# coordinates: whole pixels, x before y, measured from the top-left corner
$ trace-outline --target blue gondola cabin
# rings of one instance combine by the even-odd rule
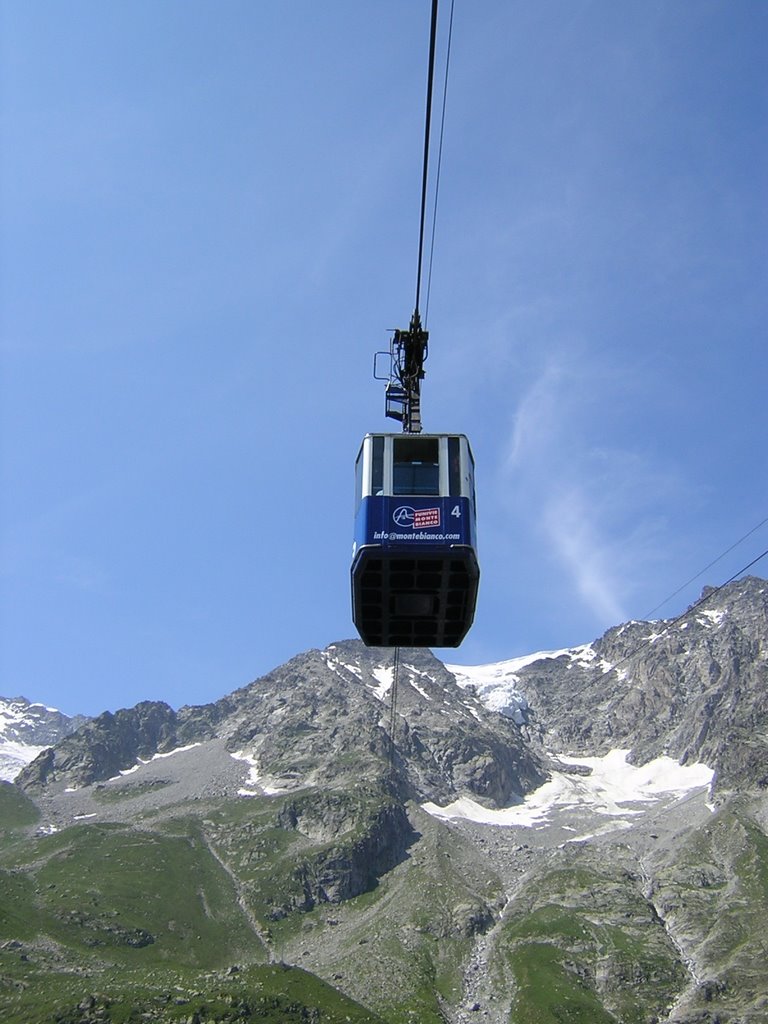
[[[458,647],[473,622],[479,581],[475,529],[474,461],[467,437],[453,434],[366,434],[356,462],[356,518],[351,572],[353,620],[366,646]]]

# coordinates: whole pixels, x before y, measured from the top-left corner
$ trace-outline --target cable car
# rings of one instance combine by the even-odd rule
[[[366,646],[458,647],[473,622],[480,572],[476,554],[476,511],[473,456],[466,436],[458,434],[366,434],[356,461],[356,515],[351,573],[353,620]]]
[[[463,434],[422,433],[421,388],[428,351],[428,332],[422,325],[419,309],[423,264],[430,130],[438,0],[432,0],[432,4],[415,307],[408,330],[394,329],[389,351],[377,353],[374,359],[374,378],[386,381],[385,416],[401,422],[403,434],[375,433],[365,435],[356,462],[356,512],[351,577],[353,621],[367,646],[458,647],[473,622],[480,574],[476,554],[476,517],[473,456],[467,439]],[[389,361],[384,375],[377,370],[380,355]],[[396,689],[396,671],[393,686],[393,721]]]

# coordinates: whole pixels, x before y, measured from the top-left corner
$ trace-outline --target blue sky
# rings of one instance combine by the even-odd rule
[[[2,648],[0,691],[88,714],[159,698],[176,706],[213,700],[303,650],[353,635],[349,604],[353,462],[363,433],[392,428],[371,371],[373,351],[388,347],[388,328],[407,326],[414,303],[429,1],[137,0],[125,3],[8,0],[2,7],[2,153],[1,436]],[[766,413],[768,5],[750,0],[611,2],[607,0],[456,0],[428,329],[432,338],[423,395],[425,430],[466,432],[477,458],[481,591],[475,626],[451,662],[472,664],[590,641],[616,622],[642,616],[768,515]],[[765,525],[658,613],[671,616],[768,547]],[[439,53],[444,53],[449,2],[442,0]]]

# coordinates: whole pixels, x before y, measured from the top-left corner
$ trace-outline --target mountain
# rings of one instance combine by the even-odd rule
[[[259,765],[254,793],[288,792],[308,785],[341,788],[365,778],[382,783],[389,778],[389,745],[386,732],[393,659],[390,651],[374,654],[354,640],[297,656],[265,677],[211,705],[174,710],[161,702],[144,702],[133,708],[99,716],[41,755],[17,777],[21,788],[48,796],[106,781],[146,760],[192,744],[203,745],[212,761],[212,777],[222,773],[221,795],[237,795],[224,780],[232,775],[232,758]],[[405,651],[398,683],[398,715],[395,739],[399,790],[405,798],[447,800],[464,790],[499,807],[544,781],[544,770],[538,756],[531,751],[512,722],[486,709],[478,697],[459,688],[451,674],[428,652],[415,649]]]
[[[0,789],[0,1008],[5,1022],[337,1020],[403,1022],[673,1022],[677,1024],[751,1024],[768,1019],[764,926],[768,904],[768,602],[768,583],[752,577],[705,594],[686,616],[667,622],[625,624],[580,647],[475,668],[445,666],[425,650],[400,651],[393,750],[389,738],[394,654],[346,640],[300,656],[209,706],[175,709],[157,701],[98,716],[57,741]]]
[[[9,698],[0,697],[0,780],[12,781],[25,765],[32,761],[42,750],[55,744],[65,736],[79,728],[87,719],[83,716],[70,717],[57,710],[38,703],[32,703],[23,697]]]
[[[749,577],[719,591],[707,587],[692,613],[672,622],[631,622],[610,630],[596,642],[569,650],[544,653],[474,670],[454,668],[459,683],[478,692],[486,704],[518,721],[533,744],[553,752],[601,754],[618,747],[631,749],[630,759],[642,763],[664,754],[684,763],[701,761],[716,770],[716,790],[768,785],[768,743],[758,724],[768,720],[768,582]]]

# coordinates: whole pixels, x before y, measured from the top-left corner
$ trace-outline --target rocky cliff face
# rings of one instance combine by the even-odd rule
[[[140,758],[147,759],[170,744],[174,745],[177,731],[177,716],[169,706],[159,702],[144,702],[131,709],[123,709],[114,714],[106,712],[86,724],[43,753],[20,774],[17,781],[22,788],[36,789],[60,781],[72,787],[80,787],[101,779],[106,779],[135,764]]]
[[[584,647],[531,659],[502,679],[507,687],[516,689],[519,699],[511,705],[514,714],[523,700],[523,731],[539,746],[555,752],[599,754],[614,748],[630,748],[630,761],[642,764],[664,753],[684,763],[704,762],[717,772],[717,788],[768,787],[768,582],[748,577],[717,593],[710,588],[704,592],[705,601],[684,617],[674,621],[632,622],[609,630],[603,637]]]
[[[362,778],[381,779],[390,775],[389,710],[393,652],[371,652],[358,642],[348,641],[298,656],[259,680],[208,706],[183,708],[178,713],[163,703],[145,702],[132,709],[103,714],[41,755],[16,780],[22,788],[37,792],[57,783],[59,789],[107,780],[155,756],[181,746],[217,738],[256,767],[263,788],[282,791],[308,785],[339,787]],[[514,723],[487,710],[479,699],[459,689],[453,676],[428,651],[404,650],[401,655],[397,706],[395,778],[403,793],[414,798],[446,802],[465,792],[498,807],[516,800],[545,779],[539,758],[527,747]]]

